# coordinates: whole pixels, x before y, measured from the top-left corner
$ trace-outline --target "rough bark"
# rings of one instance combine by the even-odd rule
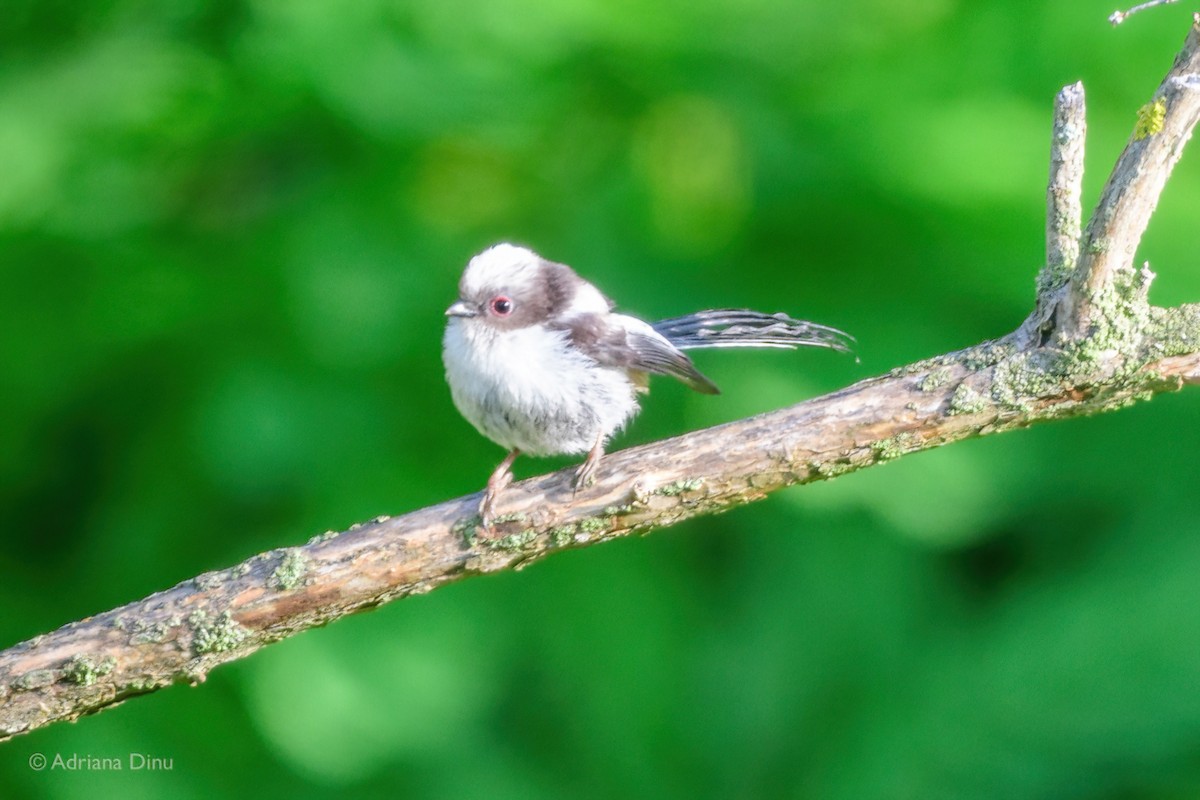
[[[1065,417],[1100,413],[1200,382],[1200,303],[1165,309],[1148,305],[1146,294],[1152,273],[1133,267],[1135,250],[1165,183],[1200,115],[1200,25],[1196,21],[1174,66],[1140,117],[1085,232],[1081,233],[1080,195],[1084,130],[1082,85],[1066,86],[1056,104],[1047,223],[1047,263],[1039,277],[1035,311],[1016,331],[1000,339],[908,366],[786,409],[611,454],[600,464],[595,487],[572,494],[569,470],[517,483],[500,498],[497,539],[477,535],[477,495],[316,537],[303,546],[270,551],[228,569],[207,573],[142,600],[71,624],[0,652],[0,741],[60,720],[74,719],[177,682],[199,683],[215,667],[306,629],[472,575],[520,567],[555,551],[648,531],[759,499],[784,486],[827,479],[924,449]]]

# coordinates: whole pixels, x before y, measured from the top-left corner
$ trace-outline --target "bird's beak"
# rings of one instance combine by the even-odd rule
[[[475,307],[462,300],[458,300],[445,311],[445,315],[449,317],[471,317],[478,316],[479,312]]]

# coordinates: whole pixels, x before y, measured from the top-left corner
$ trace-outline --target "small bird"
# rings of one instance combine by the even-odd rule
[[[615,304],[568,266],[549,261],[526,248],[502,242],[471,258],[461,278],[458,299],[445,312],[448,319],[443,341],[443,361],[455,407],[481,434],[510,451],[489,478],[478,510],[485,530],[491,532],[496,498],[512,480],[511,464],[522,453],[540,456],[588,453],[575,475],[575,489],[590,485],[606,444],[639,410],[639,394],[647,392],[649,374],[672,376],[698,392],[718,395],[719,388],[697,369],[683,350],[733,347],[790,348],[813,346],[848,352],[853,338],[837,329],[780,315],[733,309],[703,311],[650,324],[613,310]]]

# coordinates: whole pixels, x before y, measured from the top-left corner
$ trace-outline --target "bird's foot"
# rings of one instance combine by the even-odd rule
[[[499,495],[513,480],[511,466],[520,451],[514,448],[497,467],[489,478],[479,506],[479,515],[483,532],[490,538],[495,538],[495,504]]]
[[[589,452],[587,457],[577,470],[573,483],[573,494],[584,488],[592,486],[595,482],[595,472],[604,453],[604,439],[600,437]]]

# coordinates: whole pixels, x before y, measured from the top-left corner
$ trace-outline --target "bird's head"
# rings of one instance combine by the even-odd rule
[[[459,298],[445,312],[452,322],[457,319],[466,324],[484,326],[500,330],[509,330],[541,324],[583,313],[608,311],[611,305],[593,286],[580,278],[567,266],[548,261],[527,248],[504,243],[489,248],[470,260],[459,283]]]

